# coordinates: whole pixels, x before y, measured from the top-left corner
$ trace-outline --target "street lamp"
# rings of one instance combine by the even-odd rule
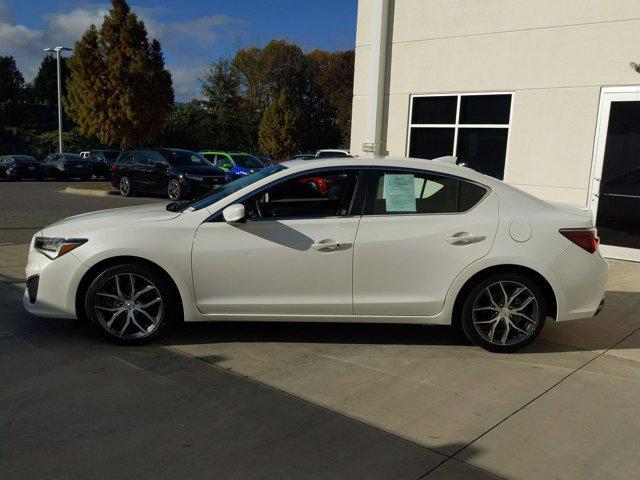
[[[62,133],[63,129],[62,122],[62,112],[61,89],[61,75],[60,52],[63,51],[72,51],[71,48],[59,46],[60,47],[56,47],[48,48],[44,49],[45,52],[55,52],[57,59],[57,78],[58,100],[58,112],[59,134],[59,149],[60,153],[63,153],[63,142]]]

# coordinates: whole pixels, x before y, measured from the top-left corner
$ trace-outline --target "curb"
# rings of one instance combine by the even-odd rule
[[[119,195],[119,192],[112,190],[105,190],[87,189],[71,187],[67,187],[60,192],[62,193],[91,196],[96,196],[101,197],[115,195]]]

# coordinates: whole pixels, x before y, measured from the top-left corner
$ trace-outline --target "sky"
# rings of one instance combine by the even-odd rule
[[[273,39],[283,39],[295,42],[305,50],[324,49],[329,51],[352,49],[355,43],[357,0],[131,0],[132,9],[145,23],[150,36],[161,41],[167,66],[172,73],[177,101],[186,101],[197,96],[199,80],[206,66],[222,56],[233,56],[238,49],[253,46],[263,46]],[[0,55],[13,55],[26,80],[31,81],[37,72],[45,48],[62,45],[72,47],[92,23],[100,25],[109,8],[108,0],[98,2],[78,0],[0,0]]]

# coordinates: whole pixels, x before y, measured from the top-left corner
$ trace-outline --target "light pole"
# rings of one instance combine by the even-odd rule
[[[61,89],[61,75],[60,52],[63,51],[72,51],[71,48],[59,46],[59,47],[46,48],[44,51],[49,52],[55,52],[57,59],[57,69],[58,109],[59,137],[59,152],[63,154],[63,142],[62,133],[63,129],[62,122],[62,112]]]

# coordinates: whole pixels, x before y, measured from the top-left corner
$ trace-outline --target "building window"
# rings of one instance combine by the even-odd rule
[[[491,94],[415,95],[411,97],[411,106],[408,150],[411,157],[431,159],[441,156],[454,155],[458,158],[458,164],[463,164],[478,171],[500,179],[504,178],[504,170],[511,113],[512,93],[493,93]]]

